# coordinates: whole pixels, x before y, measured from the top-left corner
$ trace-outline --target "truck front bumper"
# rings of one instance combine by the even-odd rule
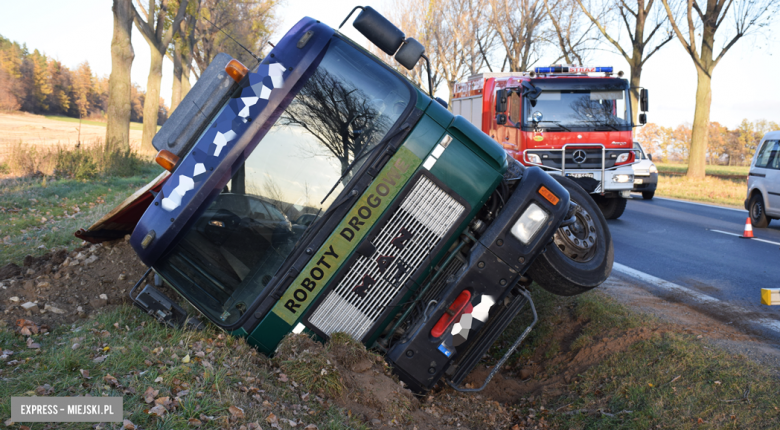
[[[526,168],[521,184],[509,199],[497,218],[471,247],[465,267],[451,276],[440,294],[425,305],[426,311],[411,323],[401,339],[389,348],[386,358],[402,381],[419,393],[430,390],[445,373],[465,377],[492,343],[520,310],[523,297],[516,288],[524,273],[536,257],[541,253],[568,212],[570,195],[558,182],[538,168]],[[543,224],[525,244],[511,232],[523,217],[539,208],[548,216]],[[454,305],[465,296],[470,297],[468,305],[455,312],[451,320],[442,327],[441,321],[452,315]],[[492,337],[490,341],[483,341],[485,336]],[[436,326],[440,335],[433,335]]]

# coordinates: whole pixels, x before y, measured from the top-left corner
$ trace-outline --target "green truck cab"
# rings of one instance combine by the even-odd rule
[[[155,146],[169,156],[171,175],[146,195],[148,203],[129,240],[139,256],[160,279],[215,324],[271,356],[288,333],[306,333],[323,341],[340,331],[382,352],[400,378],[414,390],[427,391],[443,378],[457,388],[498,336],[523,308],[535,312],[527,287],[532,279],[556,294],[571,295],[587,291],[604,281],[612,269],[612,245],[606,223],[591,198],[568,178],[554,178],[536,167],[524,168],[484,133],[339,32],[311,18],[303,18],[252,71],[226,56],[216,59],[155,138]],[[367,6],[352,24],[378,46],[409,69],[424,55],[423,48]],[[130,296],[139,307],[172,325],[184,322],[184,311],[151,284],[139,289],[141,280]],[[495,368],[492,375],[528,333],[529,327]]]

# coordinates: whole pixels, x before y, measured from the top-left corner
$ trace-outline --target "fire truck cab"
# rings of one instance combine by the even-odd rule
[[[622,78],[622,72],[613,77],[612,67],[539,66],[532,72],[486,73],[472,76],[465,82],[455,84],[452,112],[463,116],[503,146],[509,154],[526,166],[540,166],[551,174],[560,174],[572,178],[595,199],[607,219],[616,219],[623,213],[634,182],[632,166],[636,158],[631,150],[633,125],[628,81]],[[647,111],[647,89],[640,92],[641,110]],[[642,112],[639,123],[644,124],[646,116]]]

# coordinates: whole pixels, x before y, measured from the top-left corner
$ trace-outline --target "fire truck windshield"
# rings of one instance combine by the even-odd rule
[[[369,157],[363,156],[380,144],[396,122],[400,121],[410,105],[414,105],[411,87],[383,66],[338,37],[334,37],[320,63],[285,110],[241,166],[236,168],[231,180],[221,190],[215,190],[216,196],[175,247],[153,267],[193,304],[212,319],[226,326],[234,325],[269,283],[306,229],[325,212]]]
[[[522,109],[523,127],[534,128],[554,129],[559,128],[565,131],[608,130],[629,130],[631,126],[630,103],[627,103],[629,95],[627,89],[612,89],[608,90],[588,89],[567,90],[563,89],[544,89],[536,100],[524,99]]]

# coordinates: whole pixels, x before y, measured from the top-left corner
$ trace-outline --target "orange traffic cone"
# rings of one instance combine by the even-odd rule
[[[744,232],[743,236],[740,237],[748,239],[755,237],[753,235],[752,225],[750,217],[748,217],[746,221]]]

